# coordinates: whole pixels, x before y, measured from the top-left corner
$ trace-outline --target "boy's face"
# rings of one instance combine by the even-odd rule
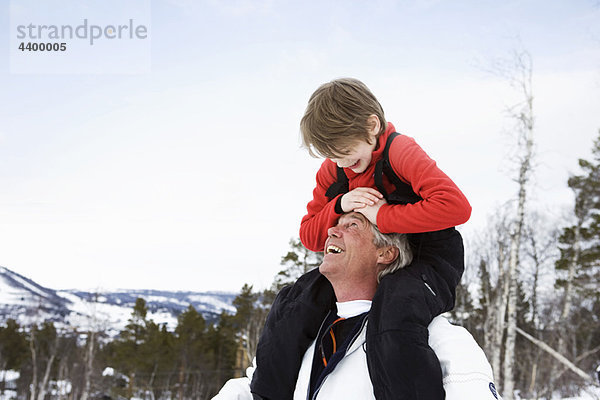
[[[349,153],[346,155],[340,155],[335,158],[331,158],[332,161],[336,163],[339,167],[346,168],[350,168],[355,173],[361,173],[365,171],[371,162],[372,157],[372,153],[375,148],[377,142],[375,137],[371,136],[371,143],[362,140],[358,141],[349,149]]]

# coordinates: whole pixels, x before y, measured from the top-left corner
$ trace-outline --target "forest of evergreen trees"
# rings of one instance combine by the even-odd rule
[[[235,375],[241,363],[235,358],[238,354],[238,316],[223,313],[215,323],[209,323],[191,306],[183,313],[179,315],[176,329],[172,332],[148,319],[146,303],[142,298],[138,298],[127,325],[116,338],[110,339],[101,332],[58,332],[53,323],[47,321],[40,326],[21,327],[13,320],[9,320],[0,330],[0,370],[19,371],[18,379],[13,382],[0,382],[0,390],[3,395],[16,393],[19,399],[85,399],[132,398],[157,399],[162,398],[193,399],[206,399],[215,394],[225,381]]]

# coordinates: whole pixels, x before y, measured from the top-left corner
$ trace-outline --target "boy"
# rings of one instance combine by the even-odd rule
[[[318,154],[326,158],[316,176],[317,183],[300,228],[300,238],[305,247],[314,251],[339,252],[339,249],[324,249],[328,228],[335,225],[341,214],[353,211],[361,213],[383,233],[409,233],[416,261],[420,261],[419,244],[422,232],[442,231],[464,223],[470,218],[471,207],[463,194],[447,175],[442,172],[412,138],[397,134],[393,125],[385,121],[383,109],[371,91],[361,82],[355,79],[338,79],[321,86],[313,93],[301,122],[302,141],[312,155]],[[427,327],[434,317],[453,308],[455,290],[463,271],[462,248],[456,250],[455,263],[441,264],[436,261],[422,262],[383,279],[373,302],[373,307],[380,310],[381,321],[371,314],[369,323],[379,325],[366,346],[384,346],[379,339],[384,332],[395,331],[411,332],[397,337],[412,338],[391,348],[385,344],[384,360],[371,358],[369,367],[375,370],[375,363],[386,365],[396,359],[413,366],[389,379],[406,382],[404,393],[411,399],[420,399],[421,388],[440,376],[440,367],[427,343]],[[444,398],[443,388],[435,397]]]
[[[389,161],[395,175],[410,186],[423,199],[413,204],[391,205],[375,187],[374,177],[376,164],[381,158],[388,138],[396,130],[391,123],[386,124],[382,107],[367,87],[360,81],[353,79],[339,79],[323,85],[313,93],[301,122],[302,141],[312,155],[318,154],[326,158],[317,174],[317,185],[313,192],[313,200],[307,204],[307,215],[303,217],[300,229],[300,238],[305,247],[313,251],[322,251],[327,235],[327,228],[333,226],[342,213],[353,211],[360,212],[379,228],[382,233],[416,233],[440,230],[465,223],[470,217],[471,208],[466,198],[458,188],[411,138],[401,135],[394,139],[389,148]],[[327,192],[338,180],[337,167],[342,167],[348,180],[349,190],[332,198],[327,196]],[[384,191],[394,191],[394,186],[384,177]]]

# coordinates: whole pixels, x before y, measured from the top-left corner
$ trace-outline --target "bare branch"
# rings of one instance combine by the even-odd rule
[[[540,340],[537,339],[527,333],[518,327],[516,327],[516,331],[530,341],[551,355],[587,382],[592,385],[599,386],[596,382],[594,378],[590,376],[576,366],[564,356],[553,349],[548,345]]]

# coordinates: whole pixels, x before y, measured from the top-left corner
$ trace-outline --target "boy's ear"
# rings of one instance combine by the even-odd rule
[[[394,246],[386,246],[377,250],[378,258],[377,260],[378,264],[388,265],[394,262],[398,258],[399,254],[399,249]]]
[[[381,124],[381,123],[378,117],[374,114],[371,114],[367,119],[367,126],[371,137],[376,137],[380,130]]]

